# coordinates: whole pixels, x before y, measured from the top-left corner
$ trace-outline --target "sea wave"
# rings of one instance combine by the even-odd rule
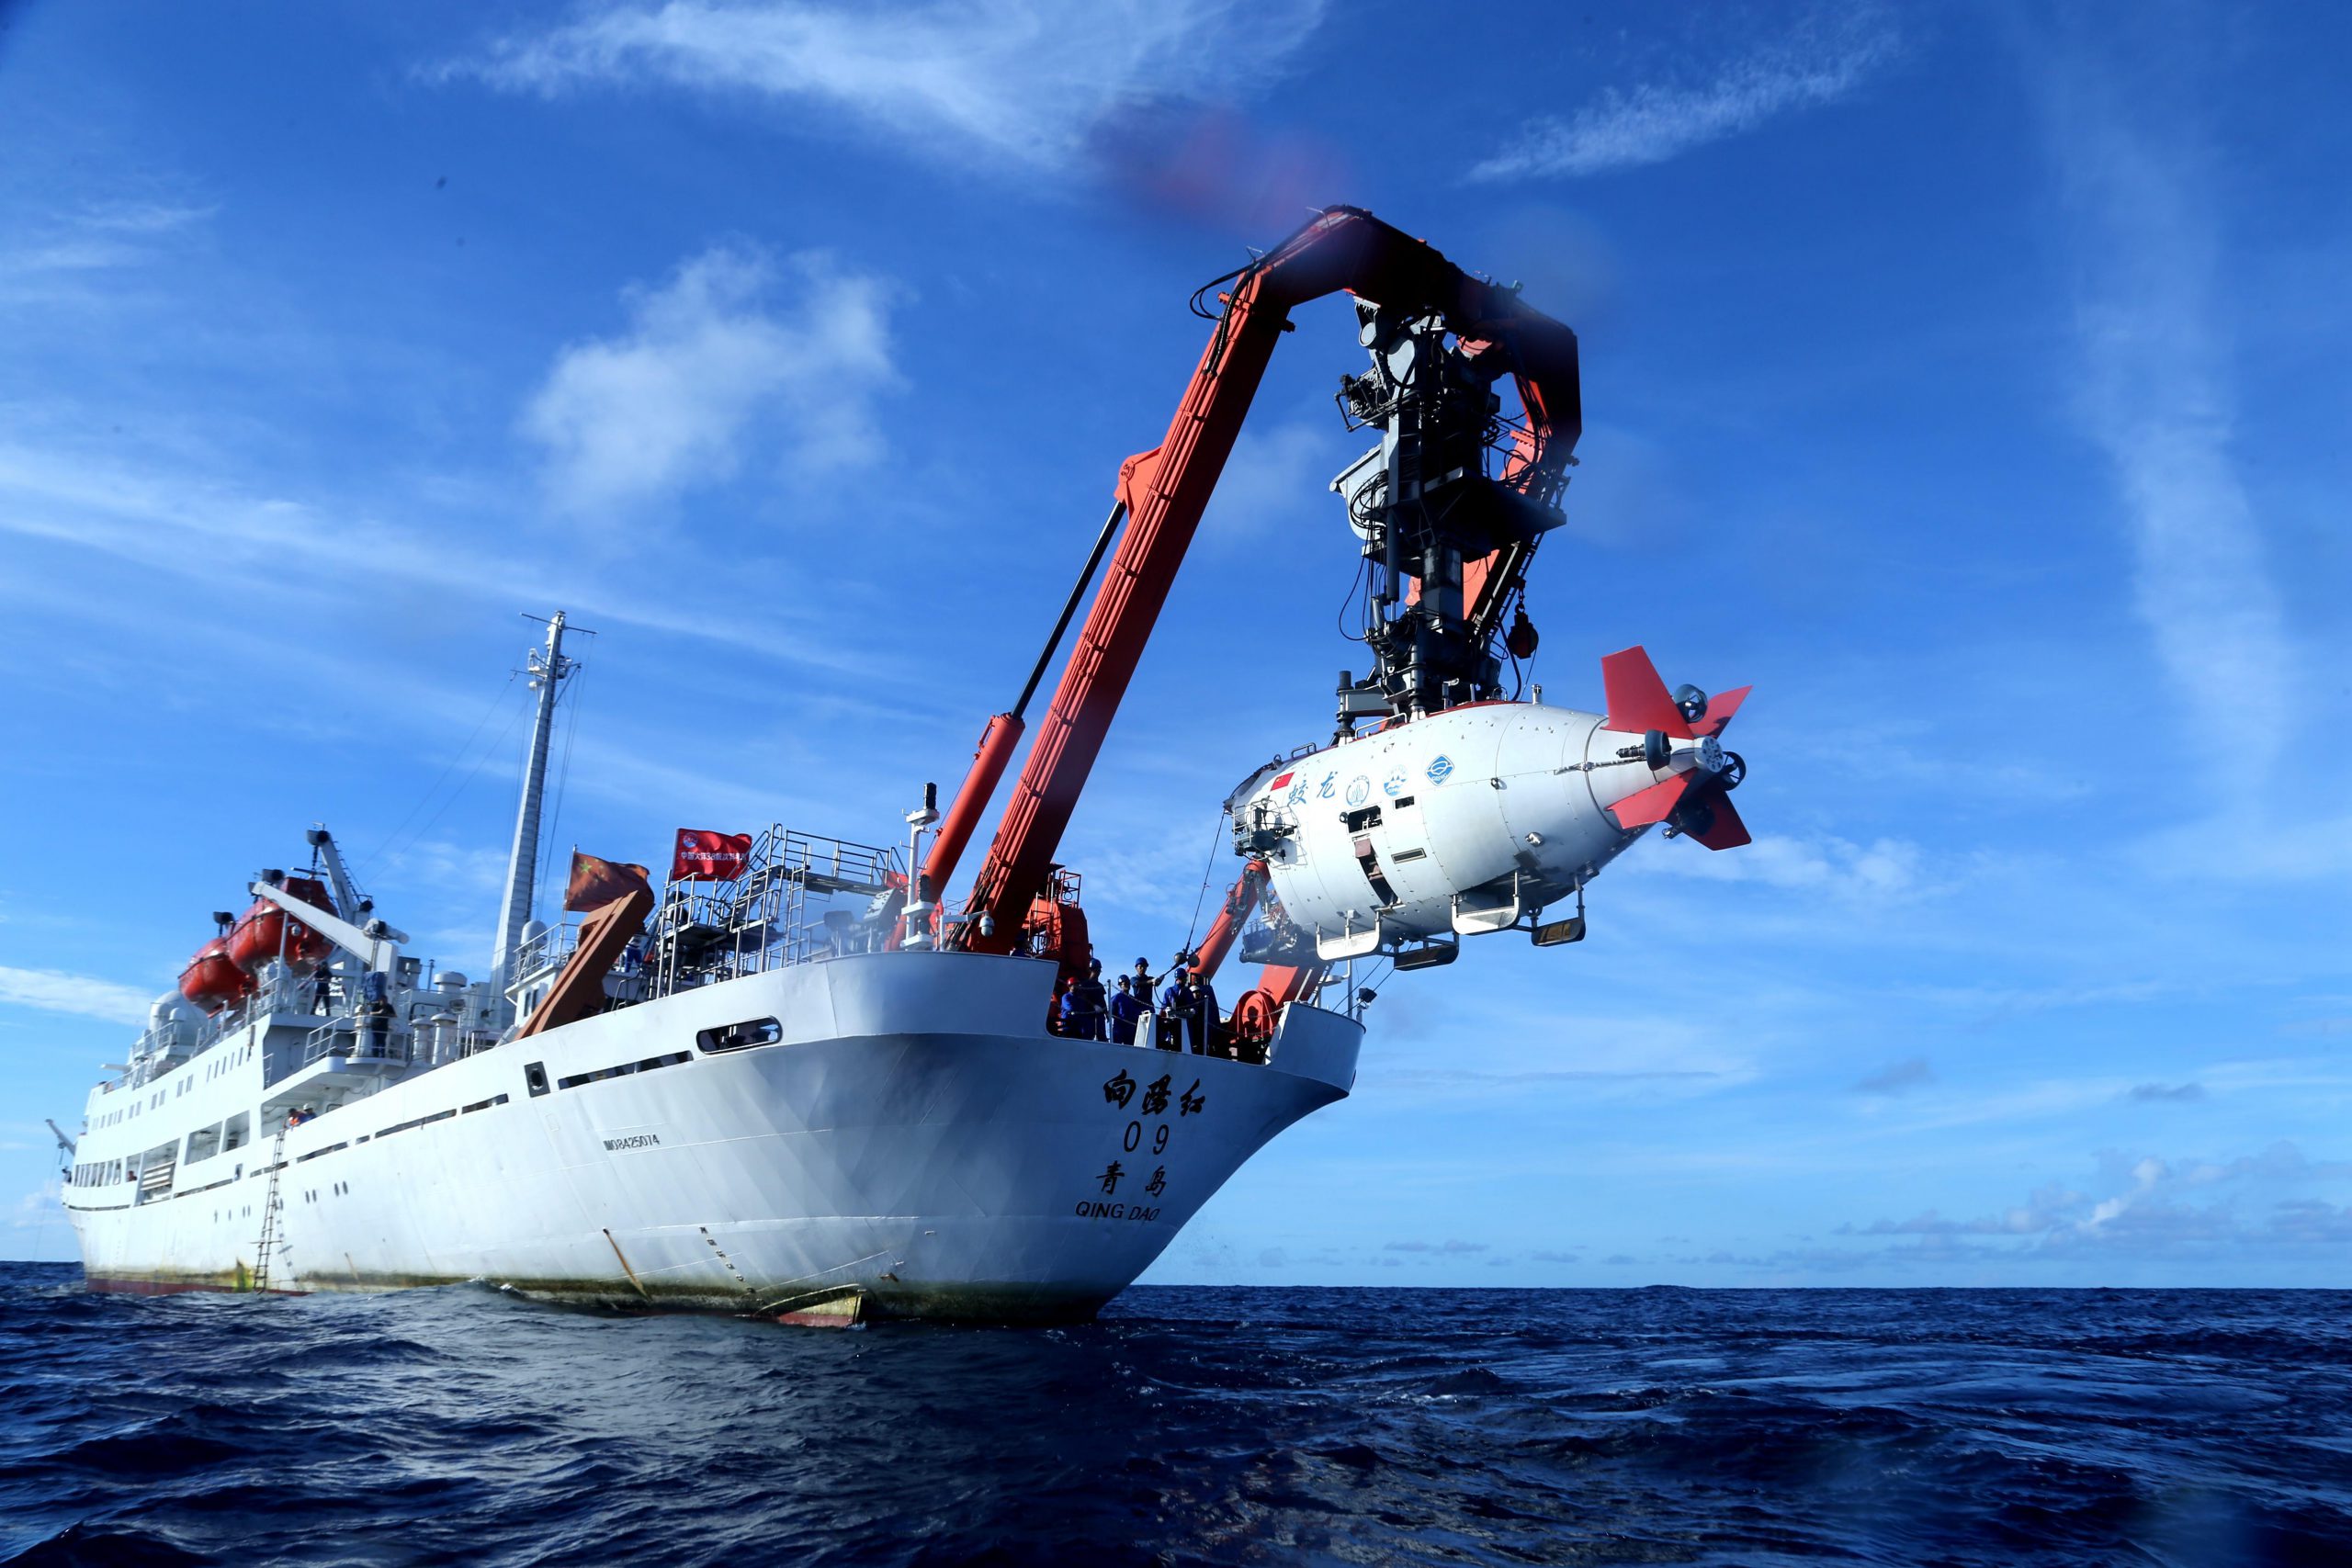
[[[837,1334],[727,1319],[600,1315],[548,1308],[486,1288],[293,1298],[91,1296],[70,1267],[0,1264],[0,1561],[12,1562],[717,1563],[1584,1563],[2344,1564],[2352,1554],[2352,1295],[2329,1292],[1130,1290],[1093,1325],[1032,1332],[895,1325]]]

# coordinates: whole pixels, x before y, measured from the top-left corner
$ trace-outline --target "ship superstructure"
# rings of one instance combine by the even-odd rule
[[[1653,824],[1720,850],[1747,840],[1727,796],[1746,770],[1715,739],[1746,693],[1668,692],[1637,648],[1604,660],[1605,715],[1505,697],[1501,661],[1532,653],[1523,574],[1559,511],[1579,423],[1574,333],[1364,212],[1334,208],[1222,284],[1211,342],[1163,444],[1123,465],[1115,505],[1018,703],[990,720],[962,787],[943,814],[929,785],[895,841],[859,842],[779,825],[741,838],[684,831],[668,882],[577,856],[562,923],[531,920],[552,714],[573,662],[559,613],[529,664],[536,710],[491,970],[478,981],[422,960],[356,886],[332,833],[313,826],[304,869],[261,871],[243,915],[223,913],[122,1066],[94,1089],[68,1155],[66,1201],[96,1288],[367,1291],[481,1279],[555,1299],[842,1321],[865,1313],[1024,1321],[1085,1317],[1136,1276],[1246,1158],[1287,1125],[1351,1089],[1363,1025],[1358,962],[1450,963],[1464,936],[1522,931],[1546,947],[1581,937],[1585,885]],[[1077,874],[1053,857],[1291,306],[1345,288],[1374,368],[1344,385],[1342,412],[1381,443],[1335,482],[1362,547],[1370,674],[1342,675],[1335,735],[1254,770],[1227,802],[1244,873],[1159,1009],[1106,1028]],[[968,898],[946,891],[1025,730],[1023,714],[1106,556],[1110,561]],[[1236,950],[1265,968],[1227,1010],[1195,988]]]

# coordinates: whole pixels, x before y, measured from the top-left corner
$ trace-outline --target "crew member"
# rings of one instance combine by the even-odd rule
[[[1162,1048],[1180,1052],[1184,1048],[1183,1036],[1188,1024],[1197,1018],[1199,994],[1193,989],[1189,969],[1181,963],[1172,969],[1172,981],[1160,998],[1161,1029],[1158,1040]]]
[[[1130,976],[1124,974],[1116,977],[1116,991],[1109,999],[1109,1032],[1112,1042],[1132,1045],[1136,1043],[1139,1021],[1146,1010],[1144,998],[1138,996]]]
[[[1208,1055],[1216,1054],[1215,1036],[1220,1025],[1218,1004],[1206,971],[1196,968],[1193,976],[1195,1003],[1193,1023],[1193,1049],[1194,1054]],[[1193,963],[1197,965],[1199,956],[1193,954]]]
[[[396,1010],[388,997],[385,978],[381,972],[370,970],[364,983],[366,998],[361,1009],[364,1055],[370,1057],[380,1057],[387,1054],[389,1032]]]
[[[1087,973],[1072,981],[1063,998],[1065,1034],[1075,1038],[1099,1041],[1107,1038],[1105,1028],[1106,998],[1100,977],[1101,964],[1099,960],[1090,959]]]

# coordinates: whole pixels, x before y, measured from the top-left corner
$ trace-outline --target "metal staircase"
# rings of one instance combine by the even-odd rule
[[[262,1292],[268,1291],[274,1250],[277,1246],[277,1230],[280,1201],[279,1192],[280,1176],[284,1164],[282,1153],[288,1129],[281,1125],[273,1143],[268,1180],[265,1201],[265,1218],[256,1250],[256,1259],[252,1277],[252,1290]]]

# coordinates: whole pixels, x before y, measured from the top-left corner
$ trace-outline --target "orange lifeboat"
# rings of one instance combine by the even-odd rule
[[[282,958],[290,971],[300,975],[313,969],[330,954],[331,942],[268,899],[257,898],[237,923],[227,939],[226,953],[234,965],[247,976],[254,975],[270,959]],[[288,877],[284,884],[287,892],[316,907],[333,912],[334,907],[322,886],[313,878]]]
[[[208,1014],[216,1013],[245,998],[254,989],[252,978],[229,957],[227,939],[216,937],[198,950],[180,976],[179,987],[183,996]]]

